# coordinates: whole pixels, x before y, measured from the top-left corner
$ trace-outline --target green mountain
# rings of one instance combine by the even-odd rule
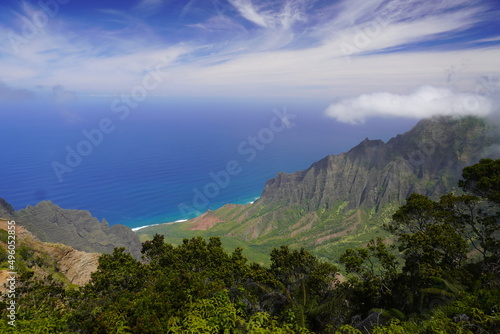
[[[180,245],[183,238],[198,236],[219,236],[229,250],[239,245],[251,260],[267,263],[267,255],[272,248],[285,243],[293,247],[305,247],[320,257],[335,260],[346,249],[362,245],[375,236],[385,237],[389,236],[379,227],[390,220],[392,215],[411,193],[418,193],[434,198],[456,190],[457,181],[461,178],[461,172],[464,167],[478,162],[481,158],[498,157],[494,146],[500,142],[495,126],[485,120],[473,117],[456,118],[448,117],[438,117],[421,121],[406,134],[398,135],[387,142],[366,139],[348,152],[329,156],[311,165],[308,169],[289,174],[281,172],[267,182],[259,200],[252,204],[242,205],[229,204],[215,211],[209,211],[201,216],[183,223],[157,225],[137,231],[143,241],[151,238],[156,233],[164,235],[167,242]]]

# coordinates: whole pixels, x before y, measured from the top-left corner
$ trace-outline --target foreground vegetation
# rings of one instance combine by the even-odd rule
[[[478,164],[464,169],[463,180],[459,184],[465,193],[459,195],[449,194],[436,201],[413,193],[384,228],[393,235],[385,241],[380,238],[371,240],[365,248],[347,249],[339,259],[347,279],[339,279],[339,269],[330,263],[321,261],[306,250],[281,246],[270,251],[270,266],[249,263],[238,247],[231,254],[225,251],[219,238],[213,236],[208,241],[200,237],[184,240],[178,247],[164,242],[163,236],[157,235],[151,240],[143,243],[143,263],[134,259],[122,249],[115,249],[113,254],[103,255],[90,283],[79,289],[69,288],[50,277],[44,280],[34,279],[28,268],[20,273],[17,289],[18,312],[15,329],[7,324],[5,298],[0,332],[51,333],[323,333],[500,333],[500,160],[483,160]]]

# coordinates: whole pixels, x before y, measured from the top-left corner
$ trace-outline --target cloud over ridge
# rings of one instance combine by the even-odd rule
[[[394,117],[425,118],[438,115],[459,116],[468,115],[485,116],[491,113],[494,108],[493,100],[488,96],[472,93],[455,91],[449,88],[432,86],[421,86],[413,92],[405,95],[386,92],[380,92],[368,94],[364,94],[357,97],[342,99],[329,105],[324,113],[328,116],[334,118],[338,121],[345,123],[355,124],[362,123],[369,117]]]

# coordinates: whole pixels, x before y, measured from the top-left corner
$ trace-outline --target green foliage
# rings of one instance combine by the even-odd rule
[[[0,247],[0,268],[6,266],[4,267],[8,267],[8,266],[6,262],[8,259],[8,252],[4,248]]]
[[[422,195],[412,194],[403,206],[396,211],[391,222],[385,225],[385,229],[396,236],[397,249],[385,247],[382,240],[370,242],[366,248],[349,249],[340,258],[350,276],[348,281],[341,286],[351,304],[351,313],[357,324],[373,329],[373,333],[466,333],[499,332],[498,315],[499,303],[500,224],[499,192],[500,186],[500,160],[483,160],[478,164],[464,169],[464,180],[459,184],[468,193],[457,195],[450,194],[442,196],[439,201],[434,201]],[[392,319],[390,323],[383,324],[371,322],[369,314],[375,311],[383,318]],[[403,260],[403,267],[399,269],[394,260],[399,257]],[[415,319],[405,321],[409,315]]]
[[[464,168],[462,176],[463,176],[464,180],[459,181],[459,186],[466,191],[480,197],[483,197],[498,204],[500,203],[500,160],[482,159],[480,162],[472,166]]]
[[[343,325],[334,333],[337,334],[363,334],[361,331],[349,325]]]
[[[70,299],[68,324],[71,330],[86,333],[134,332],[149,333],[280,333],[309,333],[305,325],[317,326],[319,314],[311,312],[320,302],[327,299],[332,290],[332,284],[336,270],[332,265],[321,262],[304,250],[296,251],[283,247],[272,252],[273,267],[269,269],[254,263],[248,264],[239,247],[228,255],[218,238],[211,238],[207,241],[202,238],[185,239],[179,247],[165,243],[163,236],[155,235],[153,239],[143,244],[143,263],[137,261],[120,249],[115,249],[113,254],[101,256],[98,269],[92,276],[92,281],[79,292],[79,298]]]
[[[350,279],[342,287],[347,290],[351,300],[354,304],[353,309],[355,312],[366,313],[376,305],[384,304],[392,298],[393,292],[392,288],[395,277],[398,264],[396,256],[393,253],[393,247],[385,245],[381,238],[370,241],[366,248],[348,249],[339,259],[345,266],[346,272],[350,274]]]
[[[287,314],[293,316],[293,320],[302,328],[316,328],[320,326],[321,318],[327,316],[325,313],[331,311],[320,306],[325,303],[325,297],[330,295],[337,271],[336,267],[328,263],[322,263],[311,254],[304,249],[296,250],[291,250],[286,246],[282,246],[278,249],[274,249],[271,253],[271,263],[270,272],[279,282],[279,290],[281,294],[277,295],[282,301],[283,308],[292,312]]]
[[[0,321],[0,333],[275,333],[375,334],[438,333],[500,333],[500,246],[498,187],[500,176],[500,161],[485,160],[465,170],[461,187],[469,193],[457,195],[449,194],[436,201],[421,195],[412,194],[387,223],[384,228],[394,236],[386,241],[380,237],[371,239],[364,248],[348,248],[338,259],[345,269],[346,279],[341,284],[337,279],[338,270],[332,263],[322,261],[304,248],[281,246],[270,250],[269,267],[249,262],[239,246],[228,252],[218,237],[182,239],[176,245],[165,242],[165,236],[156,235],[143,243],[143,261],[137,261],[121,247],[100,257],[98,268],[87,285],[78,289],[69,289],[53,274],[38,279],[33,271],[45,266],[55,266],[49,258],[35,252],[28,245],[19,244],[16,262],[19,278],[16,290],[19,305],[15,330],[4,321]],[[322,209],[321,215],[356,215],[342,210],[343,203],[339,203],[332,210]],[[277,222],[275,234],[285,228],[287,222]],[[302,215],[300,208],[291,208],[289,214]],[[6,299],[4,295],[1,304],[6,319]],[[375,215],[367,210],[358,215]]]
[[[2,229],[0,229],[0,241],[1,241],[6,244],[7,244],[8,240],[8,232],[6,230]]]

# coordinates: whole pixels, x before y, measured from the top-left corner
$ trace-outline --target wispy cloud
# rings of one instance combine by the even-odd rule
[[[138,13],[142,16],[150,16],[158,13],[158,12],[164,4],[165,0],[142,0],[134,7],[134,12]]]
[[[453,89],[462,91],[473,90],[475,79],[481,75],[500,74],[497,60],[500,56],[500,30],[487,27],[499,26],[494,14],[500,14],[500,8],[491,2],[463,0],[445,0],[430,2],[411,0],[343,0],[327,4],[318,1],[290,0],[285,1],[231,0],[222,8],[200,1],[190,1],[186,7],[167,0],[144,0],[129,9],[103,6],[95,9],[91,24],[64,13],[64,8],[60,7],[60,15],[49,20],[36,36],[19,45],[19,53],[14,52],[7,38],[0,40],[0,78],[10,86],[29,88],[38,85],[48,86],[63,85],[69,90],[93,94],[119,94],[137,83],[147,69],[160,63],[170,78],[154,93],[180,95],[259,95],[290,96],[305,95],[338,98],[380,91],[403,95],[421,85],[439,86],[453,84]],[[22,35],[23,24],[40,10],[36,5],[25,5],[11,11],[11,19],[0,25],[0,33],[6,37],[10,31]],[[454,83],[448,82],[447,69],[463,63],[465,58],[468,65],[454,71]],[[144,20],[145,15],[136,15],[141,11],[155,14],[155,20]],[[182,12],[186,16],[182,24],[177,19]]]
[[[269,27],[272,22],[267,15],[259,14],[254,6],[250,0],[228,0],[239,12],[244,18],[260,26],[265,27]]]
[[[305,7],[303,1],[289,0],[281,3],[278,9],[272,9],[269,7],[276,7],[276,4],[261,2],[256,6],[252,0],[228,0],[243,17],[247,20],[261,27],[273,29],[290,29],[295,22],[306,20],[306,15],[304,12]]]

